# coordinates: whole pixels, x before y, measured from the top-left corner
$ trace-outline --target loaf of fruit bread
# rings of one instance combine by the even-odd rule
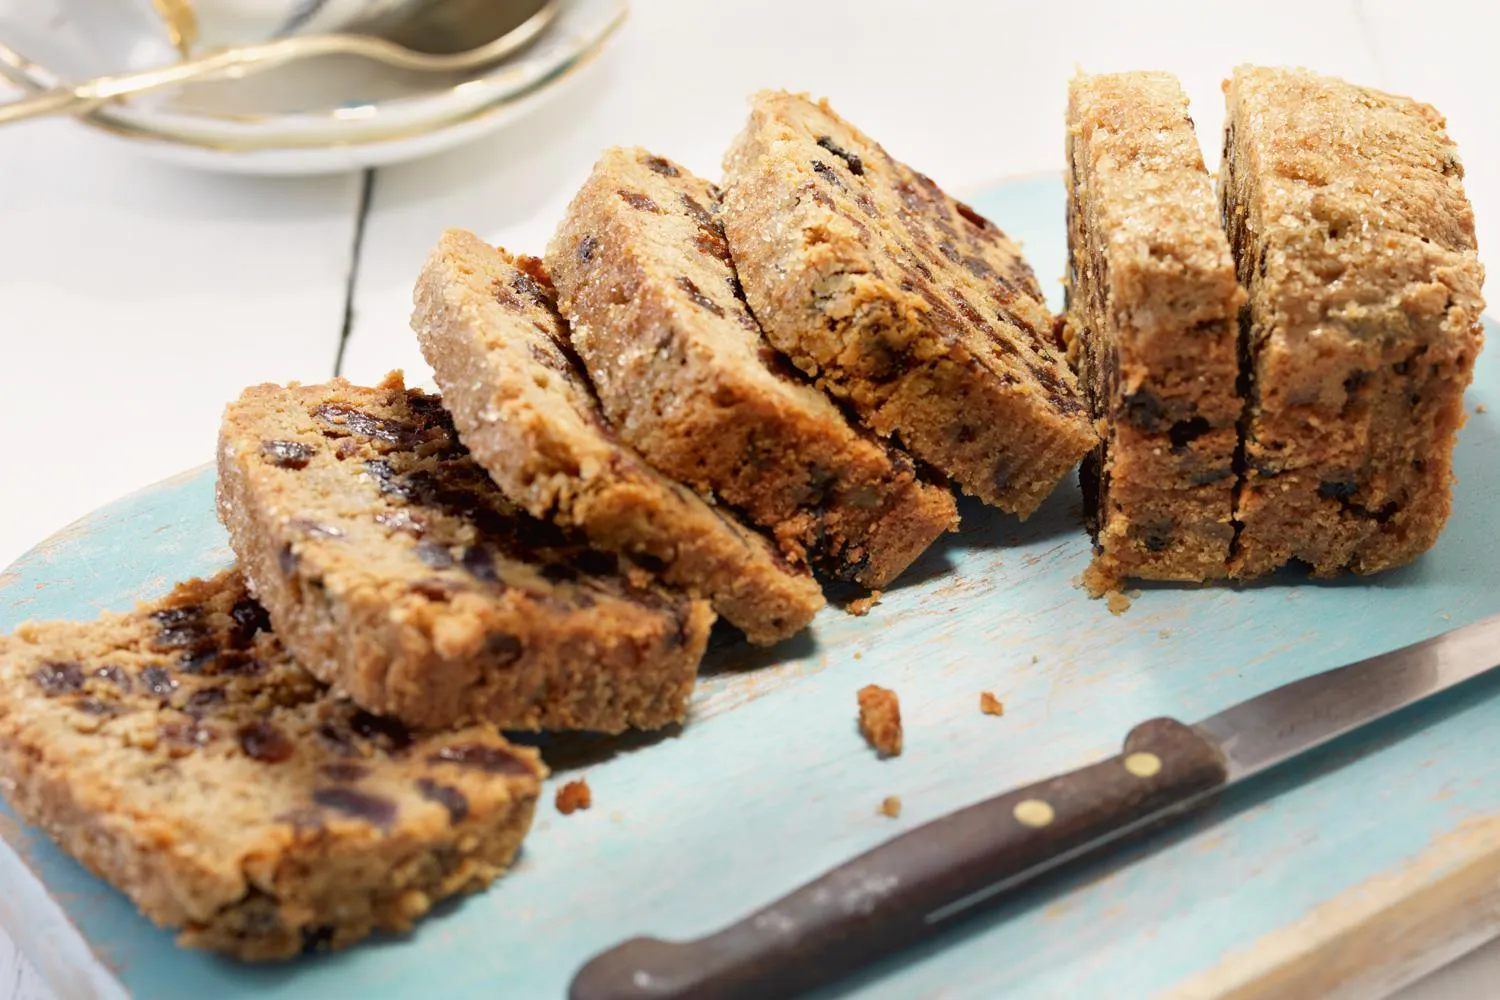
[[[1126,578],[1197,581],[1226,576],[1231,542],[1237,423],[1243,406],[1237,391],[1239,310],[1244,301],[1185,97],[1175,78],[1163,72],[1076,77],[1070,84],[1067,120],[1069,271],[1066,336],[1101,443],[1083,463],[1085,507],[1096,544],[1090,584],[1104,590]]]
[[[769,645],[802,630],[825,603],[821,590],[805,567],[793,568],[767,539],[740,524],[732,514],[656,471],[611,430],[569,342],[567,326],[556,309],[555,294],[539,259],[507,255],[467,231],[451,230],[443,235],[416,282],[412,323],[462,442],[512,501],[534,516],[581,530],[595,547],[622,554],[658,573],[665,582],[702,595],[753,642]]]
[[[756,95],[749,122],[726,155],[723,217],[727,238],[750,307],[773,345],[882,435],[895,435],[913,455],[944,472],[967,493],[1025,517],[1097,442],[1073,373],[1052,343],[1052,320],[1035,277],[1016,246],[996,226],[943,192],[931,179],[894,160],[884,149],[822,103],[780,91]]]
[[[1473,214],[1462,185],[1463,170],[1440,113],[1426,104],[1302,71],[1244,67],[1230,79],[1220,193],[1223,217],[1250,306],[1242,344],[1247,390],[1243,445],[1245,474],[1236,498],[1237,533],[1231,575],[1251,578],[1298,559],[1322,576],[1347,569],[1366,574],[1405,563],[1432,546],[1449,513],[1455,435],[1463,420],[1462,397],[1481,346],[1482,269],[1477,260]]]
[[[545,769],[532,749],[511,746],[488,724],[429,736],[411,732],[395,721],[367,713],[300,669],[277,640],[237,571],[227,571],[210,580],[189,581],[161,599],[90,622],[27,623],[0,641],[0,791],[22,819],[44,830],[91,872],[119,887],[152,922],[179,930],[178,942],[251,960],[284,959],[307,949],[346,946],[375,930],[405,931],[440,899],[485,887],[510,864],[530,824]]]
[[[909,457],[853,426],[838,407],[777,356],[745,305],[723,233],[717,188],[674,163],[639,149],[612,149],[605,154],[573,201],[546,258],[575,346],[611,423],[657,469],[736,509],[773,534],[789,558],[812,563],[834,577],[876,588],[886,586],[956,520],[956,506],[948,491],[922,481]]]
[[[303,666],[372,711],[426,727],[477,719],[513,729],[581,729],[617,732],[629,727],[653,728],[681,721],[714,614],[706,603],[663,589],[613,555],[592,550],[580,538],[515,508],[461,446],[439,398],[404,389],[398,373],[372,389],[337,380],[321,386],[253,386],[226,410],[219,446],[219,510],[255,595],[265,604],[281,638]]]

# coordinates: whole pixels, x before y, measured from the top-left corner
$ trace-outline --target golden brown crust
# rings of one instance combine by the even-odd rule
[[[822,103],[779,91],[756,95],[749,123],[725,157],[725,229],[749,303],[771,342],[882,435],[898,435],[905,448],[950,476],[965,492],[1024,516],[1032,511],[1095,441],[1073,376],[1051,342],[1053,324],[1034,276],[1016,247],[999,229],[942,192],[930,179],[893,160],[885,151]]]
[[[534,750],[509,746],[490,725],[426,736],[362,711],[304,673],[266,629],[265,613],[250,597],[238,572],[205,581],[190,581],[160,600],[89,623],[28,623],[0,641],[0,784],[9,803],[94,873],[120,888],[153,922],[180,930],[179,942],[253,960],[287,958],[307,948],[343,947],[377,929],[405,931],[440,898],[484,887],[508,866],[529,825],[545,771]]]
[[[612,425],[659,470],[744,512],[751,521],[772,532],[788,557],[811,562],[835,577],[878,588],[888,583],[956,521],[956,507],[947,491],[922,482],[908,458],[851,425],[840,410],[781,360],[768,345],[742,299],[721,226],[717,190],[678,165],[642,150],[608,150],[573,201],[546,257],[574,341]]]
[[[667,583],[703,595],[753,642],[770,645],[803,629],[825,602],[820,587],[804,568],[792,568],[765,538],[741,525],[730,512],[709,506],[693,492],[655,471],[607,425],[584,372],[572,354],[566,324],[556,310],[554,293],[539,260],[516,259],[459,229],[444,233],[416,284],[413,326],[464,444],[510,499],[536,517],[581,529],[593,544],[651,567]]]
[[[1244,440],[1245,473],[1236,498],[1237,539],[1230,570],[1238,577],[1256,576],[1297,558],[1324,575],[1347,569],[1366,574],[1407,562],[1433,544],[1449,513],[1453,445],[1463,419],[1462,398],[1482,342],[1482,269],[1476,257],[1472,210],[1463,192],[1461,166],[1440,114],[1428,105],[1309,73],[1245,67],[1227,85],[1228,115],[1219,193],[1240,276],[1251,294],[1244,352],[1250,360]]]
[[[1084,465],[1085,500],[1096,544],[1095,573],[1117,581],[1126,577],[1198,581],[1226,576],[1232,535],[1233,463],[1242,404],[1237,391],[1238,311],[1244,301],[1183,93],[1175,78],[1162,72],[1075,77],[1070,86],[1067,120],[1070,270],[1067,335],[1091,411],[1103,440]]]
[[[373,390],[337,380],[323,386],[254,386],[226,410],[219,448],[219,511],[256,594],[266,604],[283,640],[307,669],[369,709],[418,725],[440,726],[476,717],[512,729],[589,729],[616,733],[628,727],[652,728],[682,721],[713,616],[707,604],[635,582],[614,556],[590,550],[583,540],[513,507],[461,447],[438,398],[404,390],[397,375]]]

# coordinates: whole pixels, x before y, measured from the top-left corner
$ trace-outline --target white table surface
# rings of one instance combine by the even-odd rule
[[[1167,69],[1183,79],[1213,169],[1222,114],[1219,80],[1238,62],[1301,65],[1429,100],[1444,111],[1465,159],[1483,255],[1500,245],[1500,62],[1493,57],[1500,15],[1489,0],[1268,0],[1253,4],[1084,0],[1061,3],[785,0],[635,0],[631,19],[605,55],[540,112],[498,136],[436,158],[359,175],[303,180],[263,180],[195,174],[159,165],[121,141],[68,122],[41,122],[0,129],[0,367],[4,473],[0,475],[0,567],[58,528],[118,496],[210,459],[221,407],[247,383],[327,378],[342,355],[342,374],[368,381],[398,366],[417,382],[429,375],[407,326],[411,281],[441,228],[459,224],[516,250],[540,252],[568,198],[605,145],[643,144],[710,175],[743,116],[745,96],[766,85],[821,93],[898,155],[960,192],[1009,175],[1060,169],[1065,82],[1078,65],[1088,70]],[[1402,992],[1403,1000],[1500,997],[1500,945],[1491,945]],[[0,1000],[52,1000],[52,995],[0,930]],[[360,211],[364,184],[372,185],[364,219]]]

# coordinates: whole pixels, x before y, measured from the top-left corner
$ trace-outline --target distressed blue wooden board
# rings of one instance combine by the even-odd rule
[[[1483,359],[1469,401],[1497,412],[1472,418],[1460,441],[1454,518],[1436,548],[1412,566],[1375,579],[1315,584],[1293,573],[1247,588],[1149,588],[1118,618],[1075,586],[1088,560],[1076,488],[1067,484],[1027,523],[965,503],[963,532],[928,553],[865,619],[826,611],[809,635],[770,652],[726,645],[711,652],[688,725],[678,736],[594,747],[593,758],[554,777],[516,870],[489,892],[445,908],[411,935],[283,966],[250,968],[184,950],[0,806],[1,919],[43,968],[67,976],[83,940],[118,983],[141,998],[228,996],[556,997],[590,953],[635,933],[690,937],[720,925],[898,831],[1009,787],[1113,752],[1131,724],[1162,713],[1192,720],[1271,686],[1500,612],[1495,510],[1500,510],[1500,367],[1492,353]],[[1153,997],[1180,988],[1195,996],[1215,968],[1256,953],[1253,945],[1407,872],[1399,893],[1415,892],[1475,851],[1499,850],[1500,682],[1482,681],[1226,800],[1214,814],[1114,861],[1046,885],[825,995],[832,997]],[[0,579],[0,631],[26,618],[83,618],[165,591],[175,578],[214,571],[231,558],[213,515],[211,473],[207,468],[117,502],[35,549]],[[1061,185],[1052,177],[1004,184],[972,201],[1023,241],[1040,274],[1059,273],[1064,259]],[[875,681],[902,695],[906,752],[882,763],[861,742],[854,725],[856,689]],[[594,809],[562,818],[549,804],[555,781],[583,772],[594,790]],[[978,692],[993,690],[1007,705],[1002,719],[978,712]],[[876,804],[892,793],[905,802],[899,821],[876,815]],[[77,930],[52,928],[39,886]],[[64,995],[108,992],[73,975]]]

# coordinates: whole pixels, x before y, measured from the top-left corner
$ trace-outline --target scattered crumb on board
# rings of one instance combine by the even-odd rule
[[[1474,411],[1477,414],[1483,414],[1487,412],[1487,407],[1482,403],[1480,404],[1476,404]]]
[[[558,811],[565,815],[571,814],[576,810],[588,810],[592,804],[592,792],[585,779],[578,779],[566,783],[558,789],[555,799],[555,805]]]
[[[1110,613],[1116,616],[1122,615],[1131,606],[1132,600],[1130,596],[1118,590],[1107,593],[1107,606]]]
[[[1004,716],[1004,703],[995,697],[993,693],[985,691],[980,693],[979,700],[980,711],[985,714],[995,716]]]
[[[1172,633],[1170,629],[1160,629],[1158,633],[1159,639],[1168,639],[1171,637]]]
[[[872,590],[868,595],[851,601],[846,606],[847,613],[856,616],[865,616],[879,602],[883,595],[881,590]]]
[[[1105,572],[1095,564],[1091,564],[1084,572],[1079,579],[1079,583],[1091,597],[1097,599],[1118,590],[1121,580],[1113,574]]]
[[[893,691],[872,684],[860,689],[857,696],[859,709],[859,728],[867,742],[884,758],[901,754],[903,734],[898,696]]]
[[[856,650],[853,654],[853,659],[858,660],[862,658],[862,651]]]
[[[890,818],[898,818],[901,812],[902,804],[900,797],[892,795],[884,798],[880,805],[878,812]]]
[[[1037,654],[1032,654],[1031,659],[1031,663],[1035,664],[1039,663],[1039,658]]]

